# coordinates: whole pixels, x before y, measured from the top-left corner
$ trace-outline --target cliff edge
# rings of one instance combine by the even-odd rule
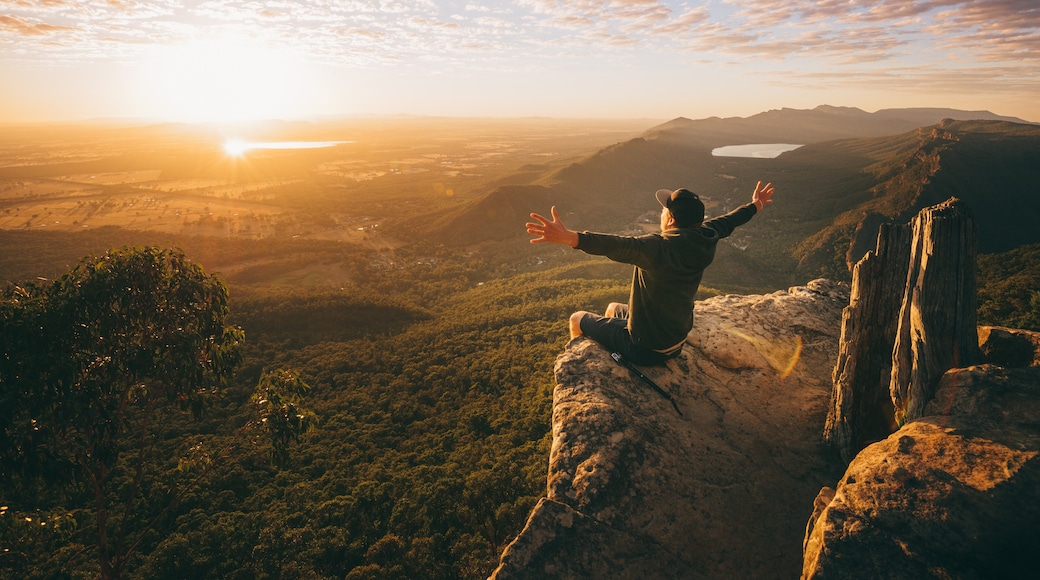
[[[954,198],[921,211],[910,224],[881,226],[876,247],[855,265],[851,289],[823,280],[764,296],[722,296],[697,303],[695,324],[681,358],[645,372],[678,401],[679,413],[664,398],[615,363],[601,347],[585,339],[574,340],[557,360],[547,494],[533,511],[524,530],[504,552],[493,578],[801,578],[1014,578],[1035,576],[1036,554],[1040,553],[1040,333],[976,325],[975,280],[976,232],[971,208]]]
[[[557,360],[552,422],[553,436],[546,495],[534,509],[524,530],[506,549],[492,578],[796,578],[802,569],[801,544],[808,515],[819,490],[839,479],[845,464],[824,445],[820,433],[831,398],[831,374],[837,352],[842,309],[849,303],[848,287],[820,279],[803,286],[767,295],[721,296],[697,302],[695,324],[682,355],[664,367],[642,368],[644,373],[676,398],[682,416],[662,397],[613,360],[601,346],[583,337],[572,342]]]

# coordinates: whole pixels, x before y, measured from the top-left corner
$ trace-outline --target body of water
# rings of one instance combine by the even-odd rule
[[[231,155],[241,155],[250,150],[259,149],[310,149],[331,147],[342,144],[352,143],[354,141],[283,141],[261,142],[248,141],[236,139],[232,139],[225,142],[223,147],[226,152]]]
[[[719,157],[736,157],[759,158],[774,158],[785,152],[793,150],[803,146],[799,144],[774,143],[772,144],[750,144],[719,147],[712,150],[712,155]]]

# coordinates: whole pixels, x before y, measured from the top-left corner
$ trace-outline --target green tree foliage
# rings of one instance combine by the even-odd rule
[[[300,379],[297,373],[291,370],[278,369],[270,372],[266,372],[261,376],[257,389],[252,398],[259,420],[271,438],[271,457],[274,464],[280,466],[288,465],[289,458],[289,446],[291,442],[298,441],[301,435],[314,427],[314,415],[301,407],[302,399],[311,388]]]
[[[993,325],[1040,331],[1040,244],[1032,244],[999,254],[986,254],[978,256],[978,318],[980,324]]]
[[[554,267],[529,264],[535,272],[517,274],[515,261],[488,262],[485,257],[434,247],[422,252],[406,249],[347,257],[352,282],[342,288],[307,289],[276,286],[231,286],[228,320],[241,325],[251,339],[241,344],[241,370],[197,421],[188,413],[164,413],[161,432],[148,440],[160,465],[144,478],[138,512],[157,521],[124,564],[125,576],[154,578],[485,578],[493,569],[504,546],[521,530],[531,508],[545,492],[546,460],[549,452],[553,361],[566,343],[566,316],[576,309],[598,310],[627,295],[630,270],[571,252]],[[97,576],[99,572],[87,534],[95,528],[88,486],[68,486],[46,497],[9,499],[2,481],[0,495],[12,508],[0,518],[0,541],[26,555],[22,576]],[[27,535],[23,517],[37,518],[37,508],[49,516],[67,514],[75,533]],[[315,425],[278,464],[268,445],[243,447],[249,435],[293,443],[304,426]],[[300,409],[299,396],[304,392],[322,422]],[[113,478],[123,490],[133,471],[118,468]],[[135,456],[129,441],[119,452],[124,461]],[[2,524],[11,524],[8,542]],[[302,372],[265,371],[292,368]]]
[[[150,526],[149,495],[161,493],[166,484],[157,478],[162,464],[156,453],[168,414],[185,410],[196,416],[225,388],[240,357],[241,331],[223,323],[228,312],[226,287],[178,252],[153,248],[115,250],[99,258],[86,260],[55,282],[5,288],[0,303],[0,404],[5,410],[0,419],[0,474],[16,497],[32,498],[36,481],[59,485],[70,490],[79,485],[92,503],[94,542],[102,577],[119,578]]]

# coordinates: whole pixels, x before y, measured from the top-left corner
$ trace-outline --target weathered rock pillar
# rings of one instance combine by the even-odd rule
[[[951,198],[941,204],[922,210],[914,220],[909,267],[892,358],[892,370],[890,388],[898,426],[922,416],[925,407],[932,398],[939,379],[948,369],[976,364],[980,360],[977,330],[976,266],[977,240],[976,227],[972,211],[959,199]]]
[[[910,252],[911,226],[885,224],[880,226],[875,250],[869,252],[854,266],[850,303],[843,311],[838,360],[833,372],[832,399],[824,430],[824,440],[837,448],[846,464],[866,445],[885,438],[895,430],[894,412],[889,389],[892,365],[892,357],[901,303],[905,290]]]
[[[975,364],[979,359],[976,325],[976,283],[975,278],[976,232],[971,210],[954,197],[941,204],[923,209],[909,225],[881,225],[875,248],[855,265],[849,306],[844,309],[838,359],[834,368],[831,404],[824,430],[824,438],[837,449],[847,463],[868,444],[886,438],[901,425],[920,416],[942,374],[951,368]]]

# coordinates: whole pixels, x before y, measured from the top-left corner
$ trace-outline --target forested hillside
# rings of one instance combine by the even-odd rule
[[[980,255],[978,259],[978,276],[979,324],[994,325],[1040,331],[1040,244],[1033,244],[998,254]]]
[[[874,243],[880,222],[904,222],[922,208],[955,196],[963,199],[977,216],[981,252],[999,252],[1040,240],[1040,230],[1031,224],[1031,216],[1040,215],[1040,200],[1032,193],[1040,179],[1040,126],[999,121],[949,121],[896,134],[810,143],[771,160],[712,156],[712,148],[736,142],[754,142],[755,137],[797,142],[799,127],[791,121],[806,112],[782,111],[753,123],[752,119],[670,123],[630,141],[602,149],[594,155],[546,175],[536,184],[499,188],[461,208],[452,208],[425,223],[429,236],[461,244],[484,240],[506,240],[521,235],[509,225],[523,220],[530,211],[544,211],[555,204],[568,227],[610,232],[630,231],[654,205],[651,193],[660,188],[690,187],[704,198],[708,215],[718,215],[750,200],[756,180],[773,182],[777,191],[775,205],[730,243],[740,251],[732,254],[726,283],[738,285],[742,279],[779,288],[816,275],[849,280],[851,267]],[[846,132],[866,132],[866,120],[860,117]],[[818,114],[812,117],[822,128],[825,120]],[[452,231],[465,232],[465,236],[450,238]]]
[[[128,574],[153,578],[224,577],[475,578],[487,576],[505,543],[518,532],[545,484],[553,360],[566,341],[565,316],[579,308],[598,309],[626,294],[626,273],[574,253],[575,263],[501,279],[488,279],[484,262],[455,253],[365,275],[364,281],[341,291],[251,285],[230,287],[230,322],[242,326],[246,336],[239,374],[220,402],[197,421],[184,417],[171,421],[159,453],[174,463],[202,452],[216,459],[232,444],[251,413],[247,398],[265,370],[292,368],[312,387],[304,405],[316,414],[317,426],[295,446],[284,469],[271,465],[262,449],[248,446],[222,458],[220,464],[161,519],[127,567]],[[18,553],[4,561],[20,578],[95,574],[89,495],[76,485],[45,493],[33,507],[9,500],[0,534]],[[28,538],[26,520],[65,523],[51,533],[43,527]],[[145,502],[134,517],[154,517],[157,503]]]

